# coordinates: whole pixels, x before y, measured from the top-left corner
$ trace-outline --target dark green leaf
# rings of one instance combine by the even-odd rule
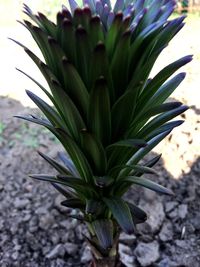
[[[74,190],[65,186],[63,186],[59,184],[55,183],[51,183],[54,188],[60,193],[67,198],[76,198],[77,196],[77,195]]]
[[[27,90],[26,91],[27,94],[31,99],[38,107],[44,114],[53,125],[57,127],[62,127],[62,122],[59,116],[55,110],[49,105],[44,101],[36,95],[33,93]]]
[[[95,86],[92,90],[90,100],[89,109],[88,124],[89,122],[91,132],[101,141],[103,145],[107,144],[110,142],[111,132],[111,127],[110,108],[109,91],[105,80],[104,77],[100,77],[96,82]]]
[[[62,62],[63,62],[64,73],[65,85],[65,89],[67,93],[74,103],[79,110],[82,117],[85,118],[87,117],[87,114],[89,102],[89,95],[85,86],[79,74],[76,69],[69,61],[64,58],[63,58]]]
[[[65,200],[61,202],[61,206],[62,205],[69,208],[76,209],[76,208],[79,209],[84,209],[85,205],[80,199],[76,198],[71,198],[66,200]]]
[[[98,239],[100,245],[106,250],[108,250],[112,248],[113,242],[113,225],[112,220],[104,219],[100,219],[92,222],[92,225],[95,233]]]
[[[114,217],[123,230],[128,234],[130,234],[134,233],[134,225],[129,207],[128,206],[125,201],[124,202],[121,198],[113,197],[111,199],[105,198],[103,199],[104,201],[111,211]]]
[[[137,206],[132,203],[126,202],[128,205],[130,209],[130,213],[131,212],[134,224],[137,224],[145,222],[147,220],[147,216],[146,212],[145,212]]]
[[[97,175],[104,175],[106,171],[106,167],[107,163],[105,151],[101,143],[93,134],[89,133],[86,129],[82,129],[81,134],[81,145],[85,155],[93,168],[94,174]]]
[[[109,149],[116,146],[129,147],[139,147],[137,148],[145,147],[147,144],[145,140],[139,139],[125,139],[127,140],[123,140],[115,143],[108,146],[107,149]]]
[[[139,185],[147,188],[157,192],[160,193],[166,194],[169,195],[174,195],[174,194],[171,190],[164,187],[154,182],[152,182],[152,181],[142,177],[130,176],[129,176],[124,179],[124,182],[131,182],[131,183]]]
[[[139,106],[141,107],[142,103],[144,103],[153,96],[163,83],[175,72],[180,68],[191,61],[192,60],[192,56],[186,56],[170,64],[161,70],[145,87],[144,90],[141,95],[139,100],[138,105]]]
[[[72,177],[72,175],[68,169],[67,169],[59,163],[53,159],[39,151],[38,150],[39,155],[43,158],[52,166],[61,174],[71,175]]]
[[[165,112],[159,115],[154,118],[144,126],[141,130],[138,135],[141,138],[146,138],[146,136],[150,134],[153,131],[157,129],[161,126],[166,122],[167,122],[177,116],[186,111],[188,108],[188,107],[184,105],[174,109],[167,112]]]
[[[74,164],[70,158],[64,153],[62,152],[58,152],[58,156],[60,159],[71,173],[76,177],[78,177],[78,172]]]

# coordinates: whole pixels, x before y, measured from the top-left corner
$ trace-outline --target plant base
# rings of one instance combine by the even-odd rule
[[[106,258],[102,259],[96,260],[91,263],[90,267],[125,267],[125,266],[122,262],[118,260],[116,262],[116,258]]]

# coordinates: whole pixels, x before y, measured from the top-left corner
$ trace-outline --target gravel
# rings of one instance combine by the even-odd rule
[[[154,241],[150,243],[144,243],[142,242],[138,244],[135,250],[135,254],[138,261],[142,267],[150,266],[150,265],[158,260],[160,256],[159,249],[159,245],[157,241]]]

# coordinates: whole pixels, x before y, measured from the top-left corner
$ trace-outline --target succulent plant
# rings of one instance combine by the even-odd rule
[[[34,14],[28,6],[24,5],[24,12],[29,16],[29,21],[20,22],[28,29],[41,51],[44,59],[40,59],[28,48],[16,41],[25,51],[37,66],[47,81],[49,89],[45,88],[36,80],[24,72],[19,70],[38,85],[51,101],[51,106],[32,92],[27,91],[28,95],[43,113],[45,117],[27,116],[15,116],[22,119],[44,126],[56,136],[63,146],[63,151],[59,154],[61,161],[53,159],[42,153],[38,154],[57,170],[58,175],[39,174],[31,175],[32,178],[49,182],[67,199],[61,205],[81,211],[72,217],[85,222],[88,226],[90,236],[86,237],[94,256],[93,266],[119,266],[118,243],[119,235],[122,230],[129,234],[134,233],[136,224],[144,222],[147,218],[147,214],[140,208],[131,202],[124,200],[124,195],[131,186],[136,184],[158,192],[171,195],[172,191],[142,176],[144,174],[156,174],[152,167],[158,162],[160,155],[153,158],[145,163],[141,163],[144,157],[176,127],[182,124],[183,120],[171,120],[185,111],[188,107],[179,102],[169,102],[168,98],[184,79],[186,73],[180,73],[171,77],[178,69],[191,61],[192,56],[187,56],[175,61],[167,66],[151,79],[150,73],[158,57],[163,50],[184,25],[184,16],[170,20],[169,18],[175,7],[175,1],[169,0],[157,0],[153,1],[137,0],[133,1],[117,0],[113,8],[109,0],[84,0],[82,8],[73,0],[69,0],[71,11],[64,6],[57,16],[56,24],[52,22],[42,13]]]

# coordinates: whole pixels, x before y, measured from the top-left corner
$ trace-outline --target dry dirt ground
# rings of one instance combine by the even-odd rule
[[[183,102],[191,107],[183,116],[186,121],[180,128],[175,130],[150,156],[151,157],[157,153],[163,152],[162,159],[156,168],[160,176],[151,178],[172,189],[175,193],[175,197],[158,196],[147,190],[138,194],[138,188],[134,188],[126,195],[147,211],[149,218],[145,224],[139,226],[134,236],[121,235],[120,251],[122,259],[127,266],[134,267],[146,266],[155,267],[200,267],[200,183],[199,179],[200,171],[199,143],[200,123],[200,107],[199,103],[200,93],[200,40],[199,35],[200,17],[188,20],[187,26],[170,45],[160,59],[154,72],[157,72],[159,68],[186,54],[194,54],[194,61],[183,69],[188,73],[185,81],[172,97]],[[33,111],[11,98],[1,97],[0,102],[0,217],[0,267],[42,267],[87,266],[91,256],[84,242],[83,235],[85,228],[76,221],[65,218],[73,211],[62,208],[59,204],[62,199],[50,186],[45,183],[32,181],[27,177],[29,173],[51,173],[52,171],[46,163],[39,158],[36,151],[39,149],[56,158],[60,146],[50,133],[36,126],[11,118],[17,114],[28,114]],[[4,94],[12,95],[13,89],[9,91],[10,86]],[[21,78],[21,86],[25,78]],[[18,81],[12,81],[12,85]],[[24,103],[24,97],[20,101]]]

